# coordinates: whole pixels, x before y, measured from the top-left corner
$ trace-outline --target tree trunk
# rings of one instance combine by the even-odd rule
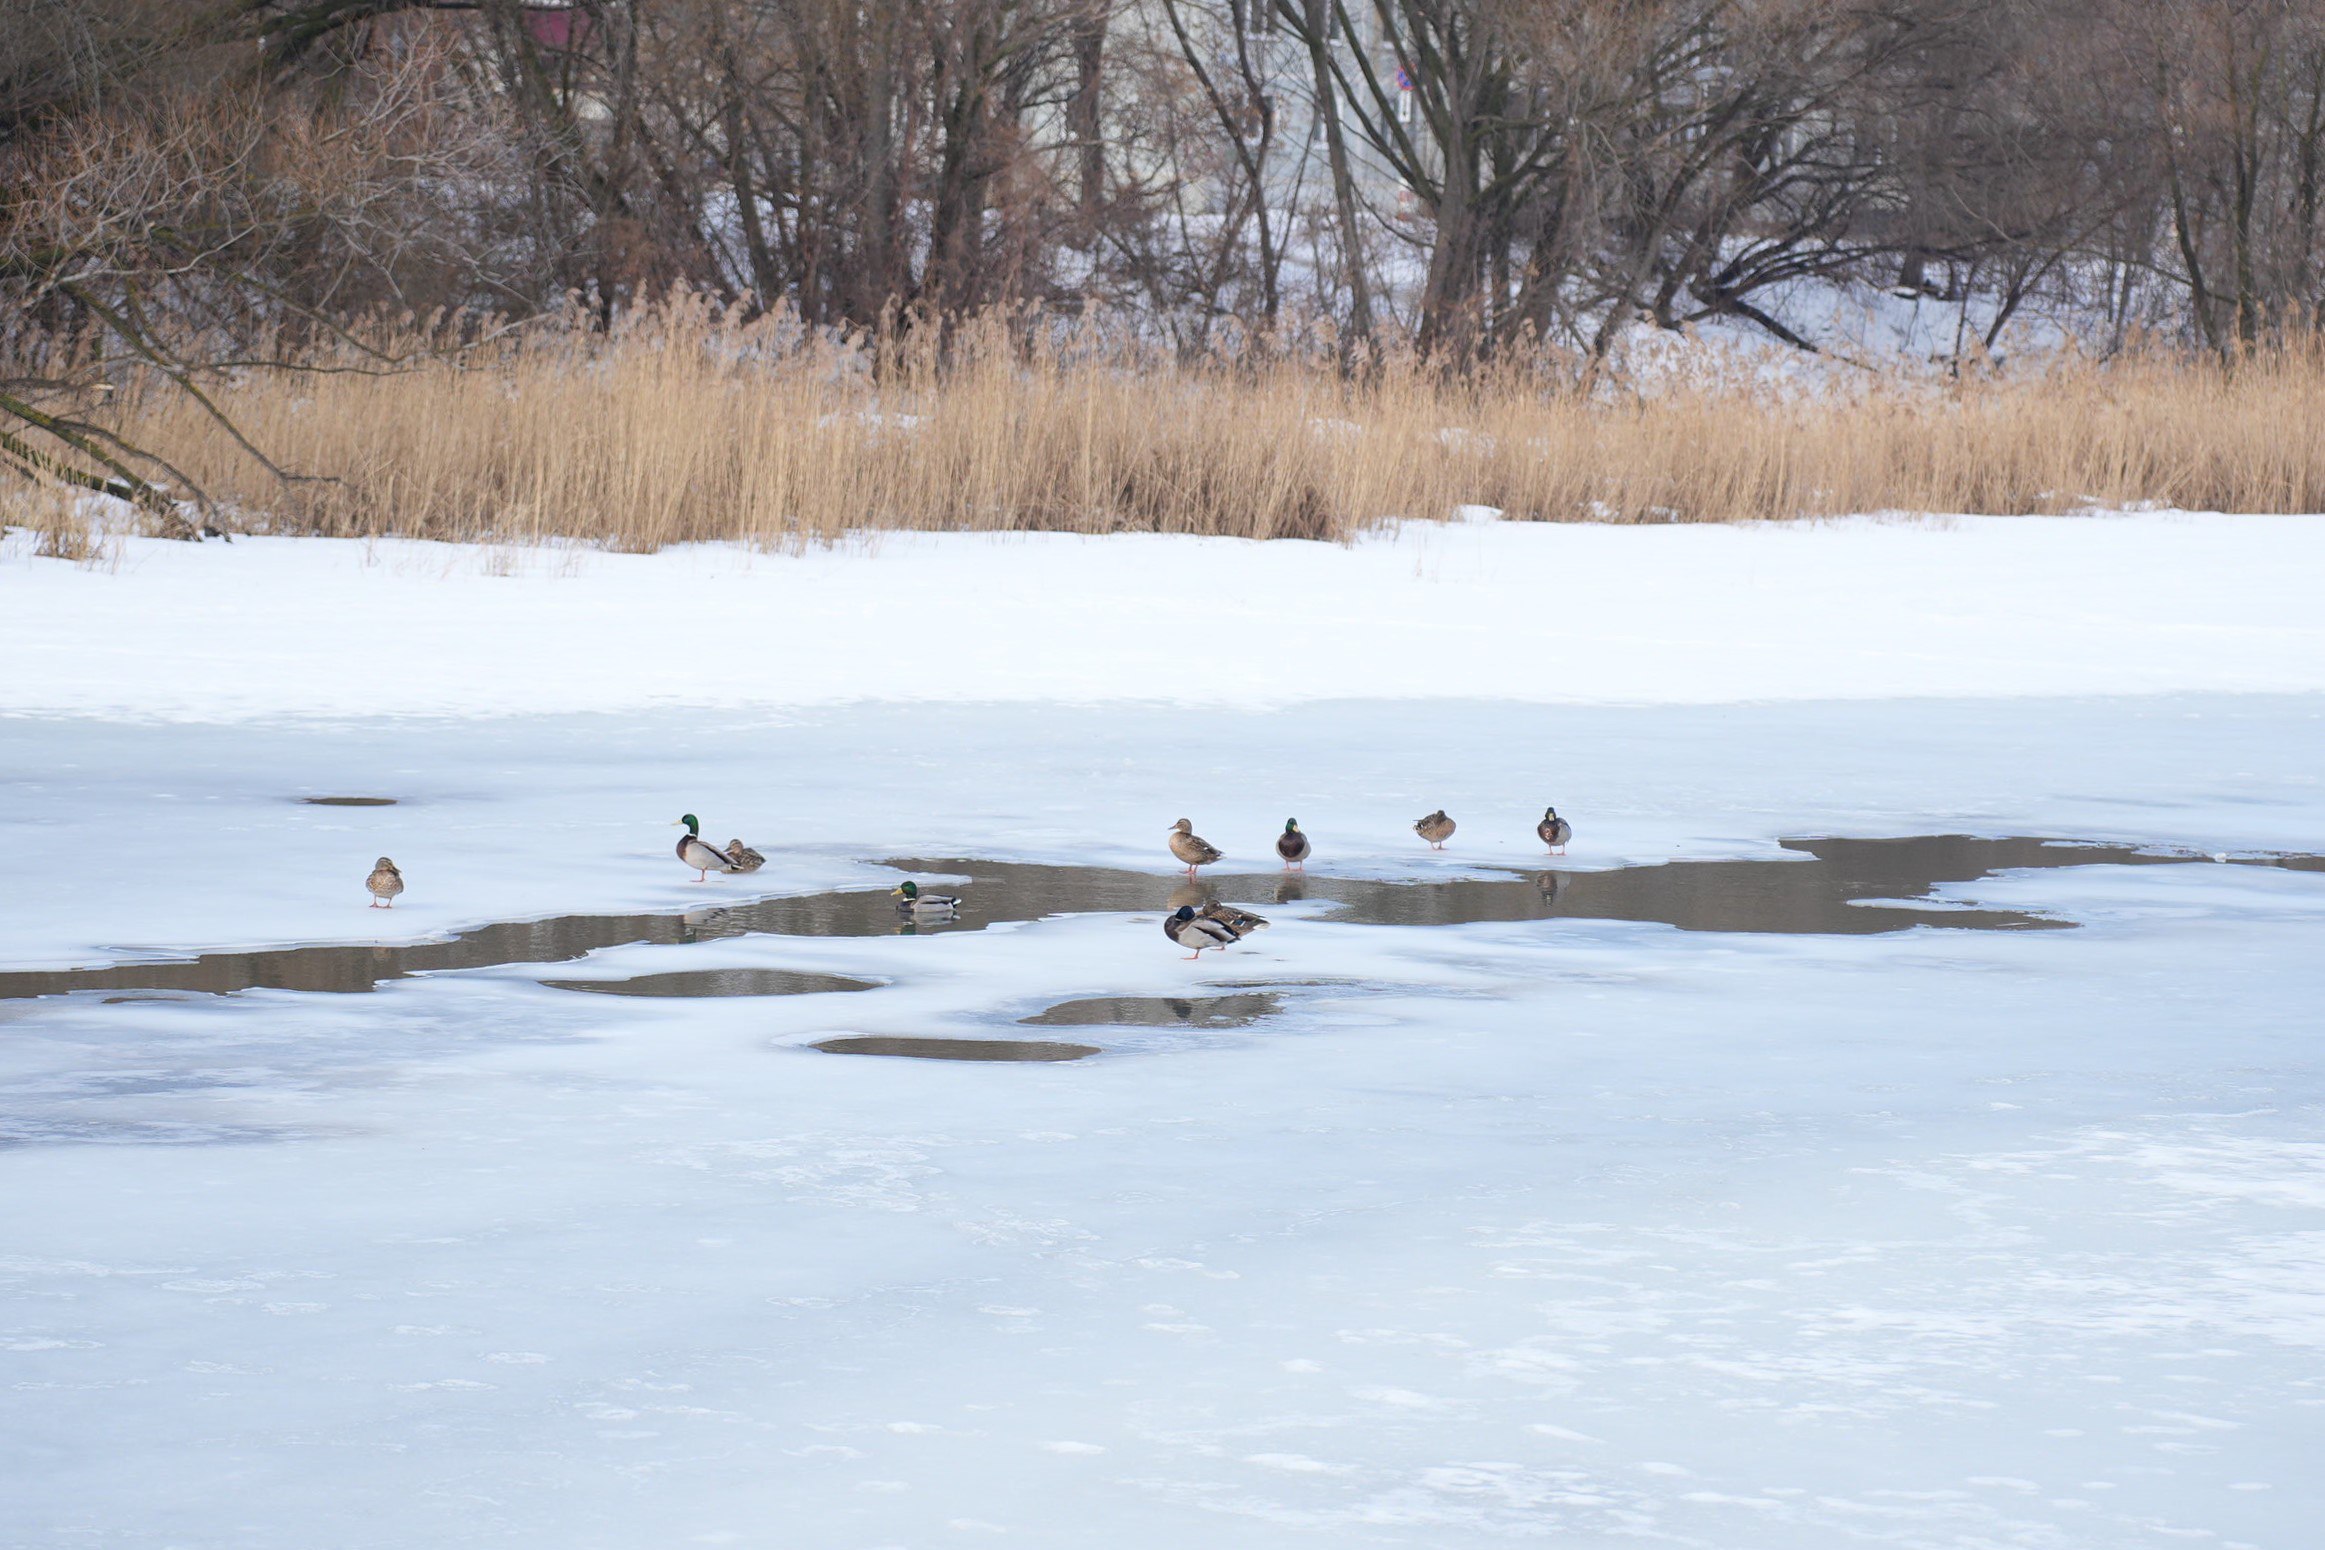
[[[1443,148],[1446,163],[1442,194],[1435,212],[1436,232],[1422,298],[1418,345],[1424,357],[1444,357],[1456,364],[1469,360],[1476,351],[1480,272],[1485,234],[1476,201],[1475,168],[1468,162],[1473,149],[1456,137]]]
[[[1094,227],[1104,195],[1105,170],[1101,89],[1109,12],[1107,7],[1099,4],[1074,24],[1072,47],[1076,76],[1075,90],[1067,106],[1067,132],[1075,145],[1078,177],[1077,198],[1086,233]]]
[[[1327,0],[1303,0],[1302,31],[1307,43],[1314,84],[1315,106],[1324,130],[1350,295],[1350,318],[1344,360],[1356,349],[1369,345],[1373,331],[1369,284],[1358,222],[1355,186],[1328,48]],[[1283,0],[1287,14],[1292,0]]]

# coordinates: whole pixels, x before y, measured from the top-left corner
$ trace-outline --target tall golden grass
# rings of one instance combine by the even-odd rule
[[[107,530],[100,514],[82,491],[46,480],[0,482],[0,560],[18,551],[40,558],[59,559],[93,569],[105,567],[119,559],[118,534]]]
[[[2226,363],[2162,351],[1970,373],[1946,382],[1822,376],[1821,385],[1771,385],[1749,371],[1665,380],[1646,388],[1505,369],[1457,381],[1394,352],[1363,374],[1340,373],[1322,351],[1259,351],[1189,363],[1091,326],[1032,343],[1006,319],[963,326],[941,366],[931,339],[845,346],[771,319],[745,326],[680,300],[605,334],[572,329],[525,333],[390,372],[251,373],[215,390],[217,405],[285,469],[316,478],[279,483],[183,395],[151,383],[121,395],[119,428],[189,471],[249,529],[517,542],[561,536],[636,551],[709,538],[796,545],[867,528],[1135,531],[1338,539],[1386,518],[1446,516],[1461,504],[1491,505],[1520,520],[1734,521],[1891,510],[2015,514],[2141,503],[2253,512],[2325,511],[2325,348],[2304,340]],[[320,354],[308,364],[347,368],[355,358]]]

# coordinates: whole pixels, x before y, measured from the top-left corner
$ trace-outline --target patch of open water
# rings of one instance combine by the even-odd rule
[[[701,998],[793,996],[818,993],[867,991],[879,988],[879,982],[838,975],[765,968],[723,968],[657,973],[622,979],[554,979],[541,981],[548,988],[580,992],[645,997]]]
[[[1998,839],[1953,835],[1888,839],[1806,838],[1780,842],[1805,859],[1685,861],[1584,871],[1548,868],[1483,877],[1386,881],[1300,873],[1227,874],[1201,880],[1113,869],[956,859],[898,859],[887,864],[917,875],[967,876],[960,914],[942,921],[901,920],[886,890],[873,888],[699,906],[681,913],[564,916],[475,927],[446,940],[397,945],[339,944],[210,953],[186,959],[63,970],[0,972],[0,1000],[91,992],[185,992],[224,994],[254,988],[349,993],[420,973],[566,961],[621,945],[697,943],[754,934],[817,937],[936,933],[1061,914],[1152,911],[1217,897],[1252,905],[1317,899],[1333,906],[1323,919],[1341,924],[1422,926],[1567,918],[1656,922],[1687,931],[1808,934],[1876,934],[1916,928],[1987,930],[2067,929],[2074,921],[2017,910],[1915,904],[1942,884],[1972,882],[2005,870],[2207,862],[2204,855],[2024,837]],[[2234,857],[2233,863],[2325,871],[2325,856]],[[687,994],[678,989],[633,994]]]
[[[1097,1026],[1220,1029],[1248,1026],[1283,1009],[1283,997],[1274,993],[1258,992],[1205,997],[1104,997],[1072,1000],[1052,1006],[1038,1014],[1018,1019],[1022,1026],[1092,1027]]]
[[[953,1061],[1020,1063],[1051,1063],[1077,1060],[1101,1053],[1097,1046],[1063,1042],[892,1036],[847,1036],[821,1040],[810,1047],[828,1053],[884,1056]]]

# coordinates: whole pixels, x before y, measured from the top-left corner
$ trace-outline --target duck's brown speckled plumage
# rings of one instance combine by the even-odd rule
[[[1180,818],[1169,834],[1169,846],[1174,856],[1189,869],[1190,876],[1200,866],[1212,864],[1222,859],[1222,852],[1208,842],[1193,833],[1190,819]]]
[[[1439,809],[1415,822],[1413,826],[1416,833],[1431,844],[1432,848],[1442,849],[1444,842],[1454,834],[1457,825],[1443,809]]]
[[[392,907],[392,900],[405,891],[405,884],[400,871],[390,858],[383,856],[378,859],[367,880],[367,889],[373,897],[373,907]]]
[[[734,871],[742,873],[755,872],[763,866],[766,859],[763,854],[745,845],[743,841],[738,838],[729,840],[724,853]]]
[[[1198,912],[1198,917],[1224,925],[1239,938],[1268,927],[1269,923],[1265,918],[1223,903],[1214,901],[1203,906]]]

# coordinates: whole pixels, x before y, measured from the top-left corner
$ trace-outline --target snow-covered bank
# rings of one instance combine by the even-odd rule
[[[1857,519],[1826,524],[1636,527],[1416,523],[1353,546],[1136,536],[882,534],[860,547],[790,556],[712,547],[649,555],[279,538],[198,547],[130,540],[110,570],[9,556],[0,569],[0,712],[197,720],[625,711],[677,706],[793,708],[863,700],[1162,701],[1249,708],[1338,699],[1487,698],[1526,703],[1722,703],[1792,699],[2325,692],[2325,518],[2144,514],[2098,518]]]

